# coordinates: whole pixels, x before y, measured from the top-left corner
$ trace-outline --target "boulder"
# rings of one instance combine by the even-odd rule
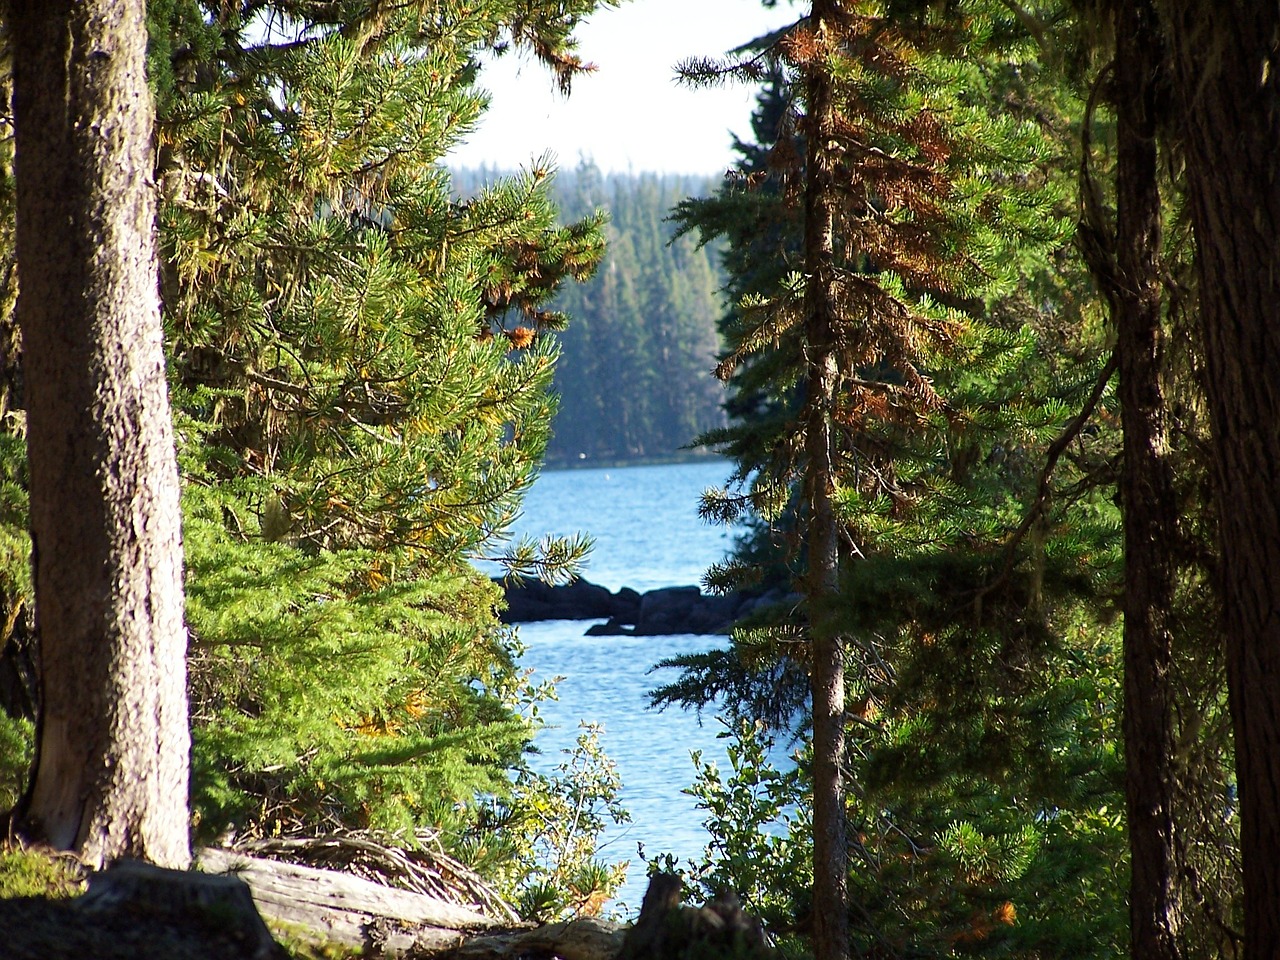
[[[638,613],[643,596],[637,591],[629,587],[623,587],[617,591],[616,598],[621,610],[629,612],[631,619],[624,621],[634,624],[635,618]]]
[[[697,586],[683,586],[654,589],[643,594],[625,587],[615,593],[602,586],[579,579],[568,585],[552,586],[535,580],[506,586],[507,609],[502,616],[503,622],[514,623],[548,620],[572,620],[605,619],[606,623],[593,625],[585,633],[589,636],[700,634],[728,634],[736,622],[748,614],[778,603],[798,602],[798,596],[776,588],[764,593],[733,593],[725,596],[703,594]]]
[[[576,620],[617,617],[625,623],[634,623],[640,597],[634,590],[623,590],[615,594],[604,587],[579,578],[570,584],[553,586],[532,579],[518,584],[505,585],[507,607],[502,616],[504,622],[513,623],[560,619]]]
[[[659,635],[701,632],[690,628],[704,599],[697,586],[685,586],[658,589],[647,592],[642,596],[635,633],[642,635]]]
[[[605,624],[593,624],[585,631],[584,636],[632,636],[636,634],[635,624],[629,624],[616,617],[612,617]]]

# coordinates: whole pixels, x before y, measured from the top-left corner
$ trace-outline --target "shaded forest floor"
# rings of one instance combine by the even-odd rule
[[[155,916],[143,911],[125,911],[89,916],[70,900],[35,897],[0,899],[0,956],[10,960],[198,960],[250,960],[255,952],[231,926],[221,922],[216,914],[171,917]],[[295,952],[279,948],[276,958],[340,957],[347,954],[328,952]]]

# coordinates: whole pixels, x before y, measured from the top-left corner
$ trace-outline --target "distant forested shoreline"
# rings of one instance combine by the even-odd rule
[[[566,223],[604,209],[609,215],[606,258],[590,282],[564,286],[552,305],[570,317],[568,329],[555,335],[563,351],[554,380],[560,402],[547,452],[548,466],[600,465],[685,459],[691,442],[705,431],[724,425],[723,388],[710,374],[720,344],[715,322],[725,309],[722,273],[714,246],[700,247],[691,236],[672,242],[673,224],[666,220],[674,206],[688,196],[704,196],[715,190],[715,178],[647,174],[604,174],[591,163],[557,173],[552,193]],[[454,171],[455,189],[467,196],[507,172],[484,168]]]

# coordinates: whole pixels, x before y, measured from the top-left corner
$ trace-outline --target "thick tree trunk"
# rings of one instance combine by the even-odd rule
[[[831,77],[824,72],[821,58],[815,58],[806,83],[807,135],[804,253],[808,282],[805,307],[806,405],[807,580],[805,590],[810,620],[814,772],[813,777],[814,882],[813,899],[815,960],[844,960],[849,954],[847,892],[847,853],[845,787],[843,778],[845,693],[842,642],[834,620],[839,568],[838,530],[832,501],[835,469],[832,417],[838,376],[834,324],[836,300],[834,256],[835,188],[834,162],[829,145],[834,141],[835,117]],[[830,0],[814,0],[809,24],[820,44],[828,42],[828,30],[837,8]]]
[[[1179,855],[1173,806],[1176,775],[1171,677],[1172,655],[1171,615],[1175,587],[1174,552],[1179,514],[1169,456],[1167,413],[1161,382],[1162,299],[1160,272],[1161,203],[1157,176],[1156,94],[1162,54],[1153,0],[1121,0],[1117,7],[1115,73],[1118,153],[1116,175],[1117,208],[1116,273],[1109,292],[1115,326],[1123,434],[1123,470],[1121,484],[1125,552],[1123,733],[1126,761],[1126,790],[1131,868],[1130,888],[1131,956],[1136,960],[1177,960],[1181,911],[1179,893]]]
[[[24,812],[27,829],[97,865],[127,855],[178,868],[188,864],[188,741],[178,481],[164,374],[155,253],[151,153],[152,107],[144,76],[144,0],[13,0],[11,13],[16,129],[17,235],[31,486],[30,502],[43,697],[34,785]]]
[[[1191,210],[1197,239],[1200,309],[1204,331],[1209,399],[1216,452],[1229,691],[1235,738],[1244,882],[1244,956],[1249,960],[1273,960],[1280,955],[1280,235],[1280,4],[1251,0],[1230,0],[1209,4],[1188,0],[1164,0],[1162,5],[1175,71],[1175,97],[1182,122]]]

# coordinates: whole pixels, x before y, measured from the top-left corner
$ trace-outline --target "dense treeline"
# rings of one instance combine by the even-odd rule
[[[724,325],[729,349],[719,371],[729,382],[735,419],[711,438],[736,459],[738,485],[706,502],[711,516],[755,519],[760,536],[709,579],[722,586],[786,576],[807,596],[807,616],[780,609],[739,632],[729,652],[683,661],[690,673],[662,697],[699,699],[701,689],[730,687],[747,720],[798,721],[813,740],[802,804],[813,823],[813,892],[770,890],[768,907],[785,926],[809,908],[828,917],[827,956],[891,949],[922,955],[993,951],[1105,957],[1122,949],[1122,889],[1119,768],[1110,750],[1118,704],[1114,630],[1103,585],[1117,574],[1116,518],[1105,483],[1111,430],[1071,437],[1074,457],[1050,478],[1076,492],[1039,500],[1046,453],[1094,397],[1105,357],[1084,271],[1069,264],[1069,144],[1035,123],[1042,89],[1013,81],[1009,68],[1031,52],[999,10],[975,4],[971,35],[942,18],[902,26],[868,8],[832,14],[839,68],[823,80],[824,62],[793,46],[775,51],[757,114],[757,142],[743,145],[739,171],[712,197],[681,205],[682,224],[705,237],[724,237],[738,311]],[[1042,510],[1028,539],[1017,531],[1030,510]],[[786,707],[804,699],[811,709],[788,718]],[[826,132],[815,133],[815,109],[826,110]],[[787,666],[803,640],[799,669]]]
[[[546,456],[554,463],[670,456],[689,446],[697,437],[723,423],[723,389],[708,373],[717,361],[719,342],[716,325],[724,310],[719,267],[715,252],[687,237],[673,239],[674,228],[667,218],[684,197],[705,195],[713,185],[710,181],[644,174],[603,174],[590,163],[557,174],[551,193],[565,218],[578,219],[605,211],[607,252],[596,275],[585,283],[562,288],[553,303],[573,320],[556,338],[562,352],[554,377],[559,399]],[[490,177],[483,170],[456,174],[457,187],[468,192]]]

